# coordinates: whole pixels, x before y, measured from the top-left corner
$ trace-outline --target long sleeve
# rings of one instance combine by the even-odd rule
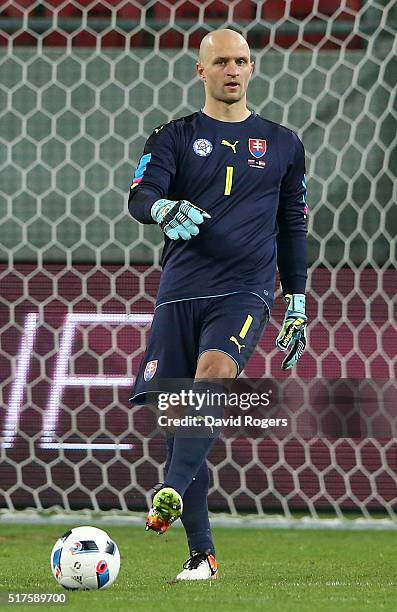
[[[292,133],[293,142],[291,159],[281,183],[279,203],[277,218],[278,227],[277,246],[277,262],[283,293],[305,293],[307,274],[307,239],[306,216],[307,212],[306,195],[305,164],[305,155],[303,146],[297,135]]]
[[[145,224],[155,224],[150,212],[153,203],[159,199],[168,197],[169,190],[176,173],[176,151],[174,121],[155,129],[147,141],[135,172],[129,193],[128,208],[131,215],[138,221]]]

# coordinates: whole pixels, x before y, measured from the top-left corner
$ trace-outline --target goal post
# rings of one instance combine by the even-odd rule
[[[317,519],[325,511],[341,517],[351,510],[366,518],[381,512],[394,519],[397,499],[392,403],[397,367],[395,216],[396,212],[396,115],[394,99],[396,4],[391,0],[288,1],[79,0],[6,0],[0,6],[0,284],[1,381],[0,386],[0,509],[141,510],[149,504],[152,485],[163,478],[164,442],[148,409],[130,406],[127,398],[146,344],[159,281],[162,237],[159,227],[138,225],[127,214],[126,197],[144,142],[155,126],[197,110],[203,103],[202,87],[195,75],[196,48],[203,34],[221,26],[239,30],[251,44],[255,68],[248,96],[250,107],[265,117],[294,129],[303,141],[307,153],[309,218],[308,347],[297,368],[289,374],[282,373],[274,341],[284,308],[278,298],[270,324],[242,376],[275,381],[283,391],[294,384],[292,419],[311,418],[312,389],[320,382],[329,390],[340,380],[348,390],[365,388],[362,407],[369,397],[386,424],[361,436],[287,436],[275,439],[223,436],[211,454],[212,485],[209,501],[212,510],[263,515],[276,512],[287,517],[302,511]],[[365,412],[365,424],[373,418]]]

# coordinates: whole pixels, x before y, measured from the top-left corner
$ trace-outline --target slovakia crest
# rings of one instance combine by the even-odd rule
[[[264,156],[266,152],[267,148],[267,143],[265,139],[260,139],[250,138],[248,142],[249,151],[254,158],[258,159]]]
[[[147,382],[151,380],[154,376],[156,372],[158,363],[158,360],[154,360],[147,362],[144,372],[144,380]]]

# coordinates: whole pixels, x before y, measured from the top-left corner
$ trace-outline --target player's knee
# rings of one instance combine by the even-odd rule
[[[198,363],[195,377],[198,379],[234,379],[237,374],[237,366],[233,359],[229,356],[219,351],[207,351],[200,356]]]

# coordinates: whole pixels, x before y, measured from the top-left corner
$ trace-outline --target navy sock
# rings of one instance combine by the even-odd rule
[[[199,469],[193,481],[187,490],[183,498],[184,507],[181,519],[185,529],[188,540],[190,553],[197,552],[203,552],[215,554],[215,549],[213,544],[208,512],[208,501],[209,473],[206,459],[204,460]]]
[[[215,548],[213,543],[208,513],[208,501],[209,473],[206,460],[204,460],[190,485],[187,489],[183,498],[184,509],[181,519],[184,526],[188,541],[190,553],[197,552],[203,552],[215,554]],[[167,437],[167,452],[166,473],[173,453],[174,437]]]
[[[183,437],[183,432],[175,435],[171,459],[165,482],[165,485],[176,489],[180,494],[183,497],[207,456],[220,433],[220,428],[197,428],[197,434],[203,435],[203,437]],[[201,382],[197,382],[192,386],[195,393],[203,393],[209,390],[213,393],[225,393],[225,389],[221,384]],[[188,413],[193,415],[214,414],[213,407],[204,404],[201,411],[195,412],[193,407]],[[223,407],[215,410],[218,417],[223,412]]]
[[[166,458],[166,462],[164,470],[165,470],[165,475],[167,475],[171,460],[173,451],[174,441],[174,436],[170,435],[167,435],[166,438],[167,451]]]

